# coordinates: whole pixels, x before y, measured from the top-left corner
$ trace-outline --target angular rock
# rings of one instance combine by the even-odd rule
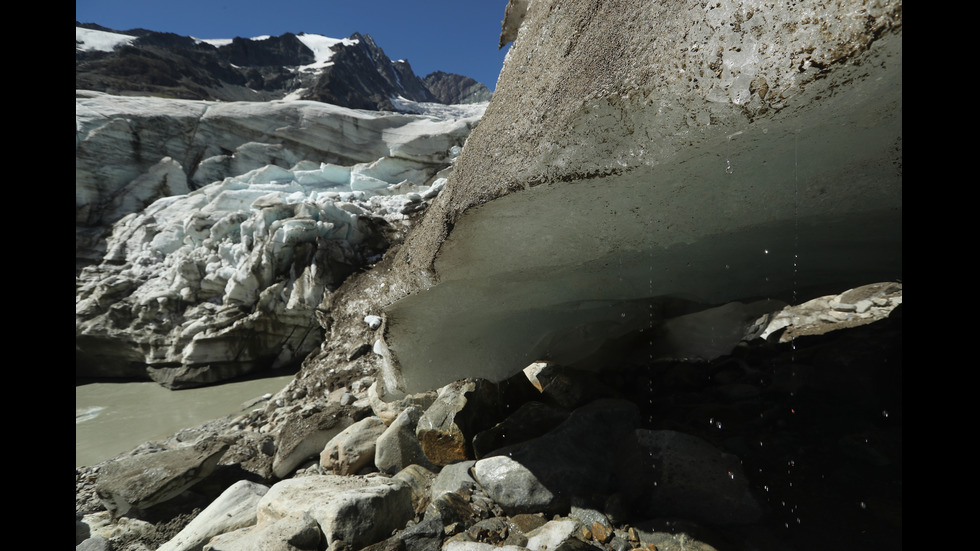
[[[409,395],[397,400],[391,399],[385,395],[385,387],[376,382],[368,388],[368,395],[373,413],[383,420],[386,425],[391,425],[401,412],[410,407],[417,407],[424,411],[434,402],[437,396],[437,391],[432,391]]]
[[[420,408],[412,406],[403,410],[377,439],[374,459],[378,470],[386,474],[393,474],[411,465],[416,464],[433,471],[440,469],[426,457],[416,434],[416,429],[423,412]]]
[[[581,536],[583,526],[578,520],[567,519],[552,520],[528,534],[527,548],[532,549],[550,551],[582,551],[594,549],[591,544],[583,540]]]
[[[566,419],[570,413],[566,410],[557,408],[536,401],[531,401],[521,406],[512,414],[502,421],[491,428],[476,434],[473,438],[474,455],[479,460],[497,449],[522,442],[540,436],[554,428]]]
[[[409,465],[394,475],[391,480],[395,482],[400,483],[408,487],[411,492],[412,502],[416,512],[421,513],[427,506],[430,501],[430,495],[431,487],[437,475],[431,471],[419,465]]]
[[[202,548],[212,537],[256,524],[256,511],[260,498],[269,490],[267,486],[244,480],[232,485],[198,515],[172,539],[160,546],[157,551],[196,551]]]
[[[386,539],[394,529],[403,527],[415,514],[412,499],[412,490],[408,485],[379,476],[362,478],[333,475],[315,475],[284,480],[274,485],[260,502],[257,515],[259,524],[280,519],[291,513],[305,512],[315,519],[326,538],[328,546],[343,543],[352,548],[360,548]]]
[[[764,510],[752,492],[738,457],[722,452],[701,438],[670,430],[653,431],[641,429],[636,431],[636,449],[624,458],[621,481],[623,493],[627,495],[639,511],[649,517],[677,517],[717,525],[749,524],[762,518]]]
[[[272,551],[319,551],[322,537],[321,531],[315,519],[306,511],[290,513],[281,518],[255,526],[223,534],[212,539],[203,547],[203,551],[251,551],[255,550]]]
[[[457,381],[440,389],[437,399],[425,412],[418,422],[416,434],[426,456],[434,464],[444,466],[457,461],[473,459],[472,440],[475,434],[490,427],[528,399],[537,395],[536,391],[523,374],[497,384],[481,379],[463,380]]]
[[[331,439],[360,418],[361,413],[345,409],[333,403],[325,411],[311,412],[300,412],[293,415],[285,421],[276,437],[276,449],[272,467],[274,475],[279,478],[285,478],[302,463],[320,454]]]
[[[442,468],[432,485],[431,490],[431,499],[435,500],[443,494],[448,493],[453,493],[468,494],[472,492],[477,483],[471,474],[471,469],[477,462],[473,460],[454,463]]]
[[[473,469],[474,477],[486,490],[489,495],[509,514],[533,512],[555,512],[561,509],[561,505],[556,503],[556,494],[540,482],[538,475],[510,457],[504,456],[494,456],[477,461]]]
[[[229,446],[227,442],[209,438],[192,446],[145,455],[140,455],[117,458],[102,468],[96,486],[96,492],[106,509],[116,517],[123,515],[133,509],[145,509],[174,498],[210,475]]]
[[[374,467],[376,445],[379,438],[387,428],[379,417],[371,416],[356,422],[343,430],[331,439],[326,445],[320,455],[320,466],[323,471],[340,475],[356,474],[366,467]]]
[[[474,476],[493,498],[508,514],[528,512],[568,512],[574,497],[590,501],[613,494],[617,489],[618,449],[640,423],[637,406],[624,400],[605,399],[596,401],[573,411],[565,421],[548,433],[530,441],[496,450],[490,457],[479,460],[474,468]],[[520,486],[516,486],[507,480],[521,480]]]

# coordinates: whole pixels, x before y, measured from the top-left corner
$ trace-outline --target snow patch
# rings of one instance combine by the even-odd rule
[[[76,27],[76,50],[85,51],[102,51],[111,52],[118,46],[131,44],[137,37],[122,34]]]

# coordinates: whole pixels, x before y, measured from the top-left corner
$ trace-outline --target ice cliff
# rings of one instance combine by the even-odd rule
[[[100,262],[82,268],[76,280],[76,376],[149,376],[172,389],[211,383],[257,370],[296,364],[320,343],[322,330],[313,314],[323,299],[350,274],[374,264],[391,244],[401,241],[410,221],[440,192],[468,133],[479,119],[485,104],[456,109],[439,105],[440,116],[364,111],[313,102],[226,103],[122,97],[87,92],[76,97],[76,224],[116,221]]]

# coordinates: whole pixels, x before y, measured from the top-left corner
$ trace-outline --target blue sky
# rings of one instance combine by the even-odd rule
[[[502,21],[507,0],[299,0],[153,0],[76,0],[76,21],[97,24],[117,30],[140,28],[206,39],[231,38],[306,32],[342,39],[356,32],[370,35],[392,60],[407,59],[420,78],[436,70],[470,76],[493,90],[507,50],[497,48]]]

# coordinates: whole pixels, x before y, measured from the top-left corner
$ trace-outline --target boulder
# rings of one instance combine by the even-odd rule
[[[316,521],[325,537],[328,546],[343,542],[352,548],[360,548],[384,540],[397,528],[401,528],[415,515],[411,488],[406,484],[378,476],[364,478],[334,475],[314,475],[284,480],[272,486],[259,503],[257,514],[258,525],[276,521],[289,515],[304,512],[309,514]]]
[[[356,474],[366,467],[374,468],[376,444],[379,438],[387,428],[380,418],[371,416],[354,423],[340,432],[327,443],[320,455],[320,466],[323,471],[336,474]]]
[[[370,293],[385,306],[380,351],[385,356],[383,380],[392,392],[415,393],[465,377],[503,380],[535,361],[587,364],[606,343],[645,331],[650,335],[676,315],[768,298],[788,303],[804,301],[832,290],[897,278],[902,269],[902,2],[853,0],[818,6],[725,2],[708,6],[626,2],[595,11],[591,5],[567,0],[510,3],[523,17],[510,18],[517,32],[486,113],[468,139],[446,187],[401,248],[379,268],[388,284],[366,277],[346,293]],[[690,350],[711,344],[714,331],[724,342],[746,324],[744,316],[720,310],[717,325],[676,344],[687,354],[707,356],[720,350]]]
[[[132,509],[143,510],[171,499],[210,476],[229,446],[227,442],[211,438],[186,447],[150,454],[118,457],[103,467],[96,483],[96,492],[106,509],[116,517],[124,515]]]
[[[486,489],[488,493],[508,514],[534,512],[566,513],[575,498],[591,501],[609,496],[617,491],[618,450],[639,425],[639,414],[636,405],[624,400],[603,399],[574,410],[566,420],[551,431],[535,439],[496,450],[490,456],[478,461],[473,469],[474,478]]]
[[[436,472],[439,468],[425,456],[416,433],[416,429],[423,412],[420,408],[413,406],[405,409],[399,414],[377,439],[374,459],[376,467],[383,473],[393,474],[411,465],[415,464]]]
[[[730,525],[747,524],[758,521],[765,511],[753,494],[738,457],[721,451],[699,437],[671,430],[640,430],[636,431],[637,448],[624,458],[621,481],[623,492],[631,499],[639,513],[648,517],[677,517],[717,525]]]
[[[274,551],[318,551],[321,547],[322,533],[316,521],[307,511],[290,512],[281,518],[255,526],[229,532],[213,538],[203,547],[203,551],[249,551],[253,550]]]
[[[443,466],[455,462],[474,458],[472,440],[476,434],[492,426],[530,398],[538,394],[527,378],[521,374],[510,379],[496,383],[481,379],[458,380],[441,388],[436,399],[419,420],[416,430],[416,435],[427,458],[436,465]]]
[[[279,478],[285,478],[304,462],[319,455],[331,439],[358,420],[363,417],[362,412],[344,408],[332,402],[324,411],[303,411],[297,412],[287,418],[276,435],[275,452],[272,466],[273,474]]]
[[[254,525],[257,517],[256,509],[260,499],[268,491],[269,487],[253,482],[242,480],[232,485],[197,516],[172,539],[160,546],[158,551],[199,551],[212,537]]]

